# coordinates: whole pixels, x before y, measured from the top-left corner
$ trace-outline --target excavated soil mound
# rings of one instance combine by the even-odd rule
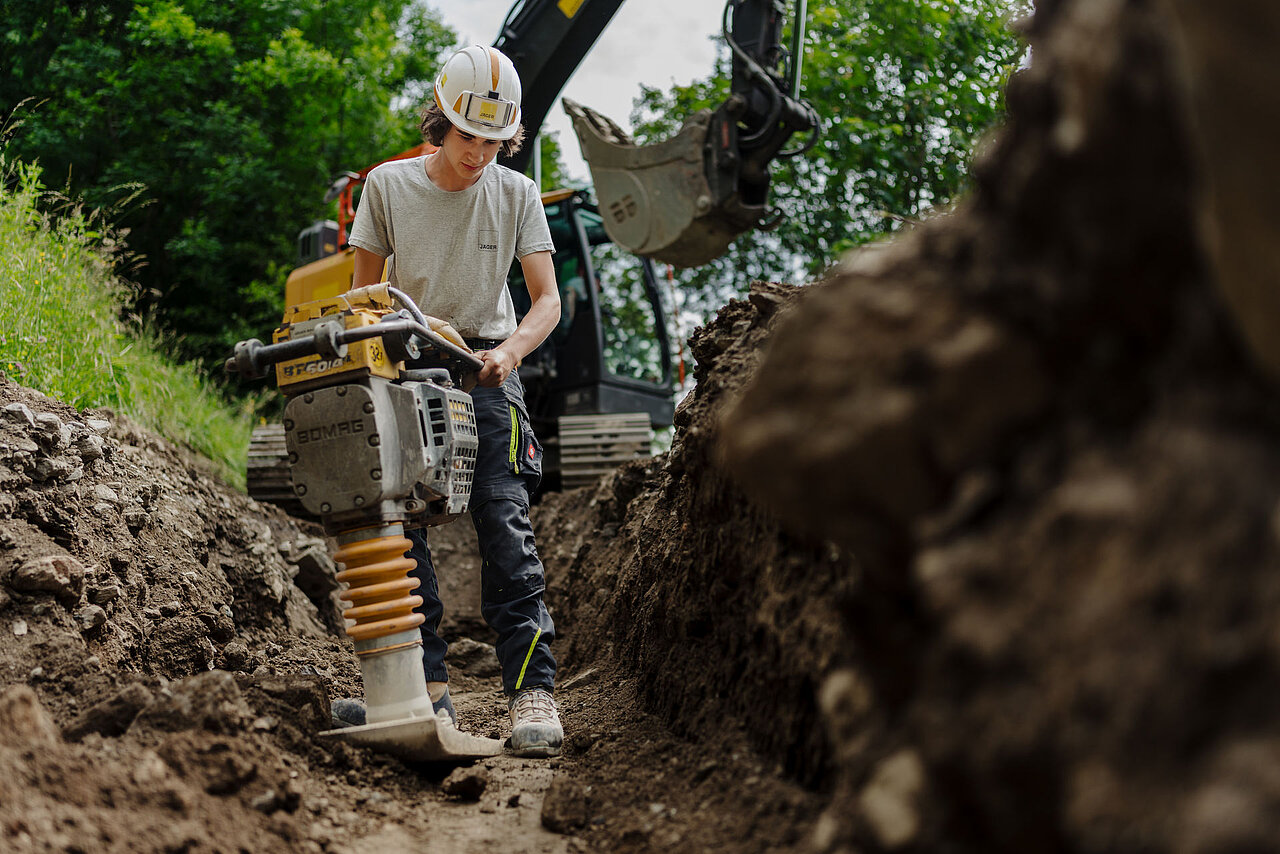
[[[784,532],[775,516],[751,501],[726,475],[716,456],[726,433],[738,428],[720,419],[725,403],[749,381],[776,316],[795,296],[796,288],[756,283],[749,301],[734,301],[691,339],[697,385],[676,412],[676,437],[669,454],[651,462],[629,464],[593,493],[576,492],[546,499],[540,509],[540,533],[562,571],[553,578],[550,598],[560,606],[569,661],[626,661],[638,669],[646,699],[679,732],[727,744],[739,740],[765,752],[785,771],[813,784],[824,772],[827,741],[817,721],[817,681],[835,663],[844,661],[839,614],[831,607],[857,582],[857,567],[850,555],[831,542],[800,540]]]
[[[1263,311],[1275,297],[1276,225],[1256,218],[1259,192],[1241,178],[1253,168],[1262,187],[1276,184],[1270,161],[1234,162],[1275,138],[1278,98],[1264,86],[1255,115],[1225,82],[1280,78],[1274,53],[1226,50],[1231,34],[1255,45],[1280,32],[1275,4],[1237,0],[1207,15],[1192,2],[1043,1],[1030,32],[1034,61],[1009,84],[1010,122],[975,167],[976,192],[952,215],[923,225],[885,249],[853,256],[823,284],[801,291],[761,284],[692,340],[699,386],[681,410],[670,457],[624,471],[589,499],[568,494],[543,510],[569,568],[556,582],[573,658],[628,661],[640,674],[645,698],[671,726],[704,742],[746,743],[832,800],[807,840],[816,850],[1241,852],[1280,850],[1280,698],[1276,616],[1280,611],[1280,412],[1270,374],[1280,321]]]

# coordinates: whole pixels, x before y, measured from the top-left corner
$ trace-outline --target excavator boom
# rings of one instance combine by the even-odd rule
[[[522,122],[530,134],[537,132],[569,79],[608,25],[625,0],[517,0],[510,9],[493,46],[510,58],[520,77],[523,91]],[[534,146],[525,146],[520,152],[499,162],[520,172],[526,172],[534,150]]]

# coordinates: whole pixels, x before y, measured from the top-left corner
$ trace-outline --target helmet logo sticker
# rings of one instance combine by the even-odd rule
[[[492,127],[504,127],[509,123],[515,112],[515,106],[513,102],[502,99],[494,92],[484,95],[469,91],[461,94],[455,108],[469,121]]]

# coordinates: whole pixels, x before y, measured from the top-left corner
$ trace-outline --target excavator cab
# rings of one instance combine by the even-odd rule
[[[564,190],[543,194],[544,207],[556,249],[554,260],[561,299],[561,321],[545,342],[519,367],[535,430],[547,439],[543,473],[555,485],[562,474],[562,419],[610,416],[638,419],[646,437],[650,429],[670,426],[674,412],[671,349],[654,263],[623,250],[612,241],[604,225],[604,218],[584,190]],[[518,261],[513,265],[508,284],[519,318],[529,309],[529,297]]]
[[[553,258],[561,294],[562,319],[548,338],[519,368],[534,429],[544,442],[544,489],[583,485],[623,461],[648,454],[652,430],[672,425],[674,410],[671,347],[654,264],[615,245],[604,226],[603,217],[584,190],[562,190],[543,194],[542,199],[556,250]],[[345,244],[345,227],[355,213],[353,203],[339,207],[346,219],[315,224],[299,233],[300,266],[290,274],[286,286],[286,304],[291,306],[344,294],[352,285],[355,251]],[[276,422],[255,427],[248,453],[247,484],[250,496],[282,506],[299,516],[309,515],[293,493],[282,425]],[[509,274],[508,284],[518,317],[523,318],[531,303],[518,260]],[[362,183],[365,175],[352,173],[341,189],[348,194]],[[400,156],[416,156],[420,151],[413,148]]]

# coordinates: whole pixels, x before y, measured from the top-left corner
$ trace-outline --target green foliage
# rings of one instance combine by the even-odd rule
[[[1003,85],[1025,49],[1007,26],[1011,15],[1030,11],[1026,0],[834,0],[808,6],[802,96],[817,110],[823,125],[819,143],[804,156],[775,161],[770,202],[782,216],[775,232],[747,234],[737,240],[727,255],[702,269],[681,272],[680,279],[691,294],[690,308],[696,311],[722,304],[727,293],[740,292],[752,278],[794,281],[824,270],[844,251],[877,238],[950,202],[964,190],[970,154],[981,134],[1001,117]],[[665,92],[647,87],[636,101],[632,117],[638,140],[649,142],[674,134],[676,118],[720,104],[728,94],[729,64],[726,50],[713,77]]]
[[[62,199],[56,220],[41,212],[39,202],[50,200],[41,185],[39,168],[7,162],[0,152],[0,182],[11,189],[0,192],[0,302],[0,366],[12,379],[79,408],[110,407],[178,443],[186,444],[210,458],[226,481],[244,488],[244,455],[251,427],[252,401],[230,408],[217,387],[197,368],[172,362],[165,340],[135,322],[127,324],[119,319],[132,289],[110,271],[120,247],[102,218]]]
[[[635,257],[613,243],[605,243],[592,247],[592,261],[598,281],[603,340],[603,355],[606,366],[616,376],[655,382],[662,377],[662,364],[655,317],[647,298],[642,268]]]
[[[263,336],[279,321],[285,276],[293,265],[296,233],[314,219],[332,216],[321,195],[334,174],[376,162],[417,142],[415,114],[441,56],[455,40],[426,0],[82,0],[0,0],[0,38],[8,71],[0,77],[0,118],[26,101],[10,150],[94,208],[117,204],[121,193],[143,188],[116,221],[139,262],[128,274],[141,286],[128,294],[140,310],[151,309],[173,336],[166,345],[215,365],[238,339]],[[795,281],[824,269],[843,252],[945,204],[963,190],[967,159],[976,139],[999,116],[999,91],[1023,49],[1004,24],[1009,11],[1025,12],[1028,0],[833,0],[809,5],[803,94],[823,117],[824,135],[809,155],[775,163],[772,201],[782,216],[777,231],[743,235],[726,256],[699,270],[681,272],[684,311],[702,316],[756,278]],[[633,117],[639,139],[648,142],[676,131],[676,118],[721,102],[727,94],[728,56],[722,51],[718,73],[688,87],[643,90]],[[543,190],[564,185],[558,138],[547,134],[542,147]]]
[[[0,115],[26,99],[37,100],[10,146],[15,157],[41,163],[46,175],[65,176],[69,191],[95,206],[104,204],[118,184],[142,184],[147,204],[127,213],[118,224],[131,230],[130,245],[146,262],[135,275],[166,326],[179,334],[182,350],[216,362],[239,337],[262,334],[280,321],[284,277],[294,256],[294,237],[310,220],[333,215],[322,203],[323,189],[335,173],[368,165],[418,142],[414,109],[454,37],[422,0],[245,0],[233,4],[214,0],[95,0],[46,3],[0,0],[0,37],[11,72],[0,79]]]
[[[541,172],[541,182],[538,190],[544,192],[569,187],[573,182],[566,176],[562,156],[562,150],[558,132],[544,130],[540,137],[540,144],[539,156]]]

